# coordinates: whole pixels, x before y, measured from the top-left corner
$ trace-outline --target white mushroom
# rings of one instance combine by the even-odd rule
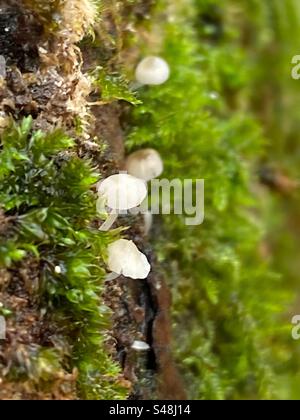
[[[135,244],[131,241],[123,239],[120,239],[113,243],[108,246],[108,269],[114,273],[135,279],[145,279],[148,275],[151,269],[151,267],[145,255],[139,251]]]
[[[57,264],[54,268],[54,272],[57,274],[61,274],[62,272],[62,270],[60,266],[58,265]]]
[[[170,69],[168,63],[163,59],[159,57],[154,56],[150,56],[143,59],[137,66],[135,75],[137,82],[143,85],[160,85],[164,83],[169,79],[170,73]]]
[[[143,202],[147,195],[147,187],[144,181],[127,174],[117,174],[111,176],[100,183],[98,189],[99,199],[104,201],[107,206],[112,210],[108,218],[100,228],[103,231],[108,231],[118,217],[118,212],[135,208]]]
[[[163,162],[159,154],[156,150],[152,149],[144,149],[133,153],[127,158],[126,163],[126,168],[127,172],[137,178],[143,179],[145,181],[149,181],[161,175],[164,169]]]
[[[131,348],[137,351],[146,351],[150,349],[150,347],[146,342],[138,340],[135,340],[132,345]]]

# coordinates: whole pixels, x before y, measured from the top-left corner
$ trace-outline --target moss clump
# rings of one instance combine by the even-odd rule
[[[129,83],[124,76],[124,75],[117,73],[108,74],[103,68],[96,68],[92,73],[91,78],[92,76],[93,84],[100,92],[101,98],[100,104],[107,104],[116,101],[120,100],[125,101],[134,105],[138,105],[142,103],[139,101],[129,87]]]
[[[32,121],[30,117],[23,120],[21,125],[14,124],[5,131],[1,137],[0,166],[0,195],[2,218],[7,219],[8,228],[0,234],[0,255],[1,269],[7,272],[8,282],[1,281],[1,296],[9,302],[7,308],[12,312],[8,326],[8,337],[14,337],[14,324],[21,316],[20,311],[15,311],[9,296],[25,292],[29,295],[27,308],[23,308],[23,312],[30,311],[32,306],[40,311],[41,316],[34,320],[23,338],[14,342],[15,352],[26,342],[25,350],[27,362],[21,365],[10,360],[10,371],[14,371],[13,377],[19,377],[18,372],[34,378],[36,389],[44,389],[46,383],[57,378],[59,369],[68,373],[78,371],[79,393],[86,398],[120,398],[126,396],[118,382],[119,370],[105,349],[105,337],[107,329],[108,310],[100,300],[104,276],[103,259],[106,247],[113,239],[115,234],[101,234],[93,224],[96,214],[95,198],[91,188],[100,176],[93,171],[88,161],[78,158],[72,150],[74,142],[60,131],[45,134],[31,131]],[[39,352],[29,350],[36,345]],[[55,362],[48,363],[50,355]],[[10,346],[9,340],[3,347]]]

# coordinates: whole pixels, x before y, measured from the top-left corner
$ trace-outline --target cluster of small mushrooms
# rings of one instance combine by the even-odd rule
[[[107,231],[112,227],[118,216],[122,212],[134,209],[140,206],[147,196],[147,182],[161,175],[163,171],[163,162],[158,152],[152,149],[143,149],[133,153],[126,159],[125,166],[126,172],[110,176],[98,184],[98,200],[99,208],[103,208],[104,205],[110,209],[107,219],[100,228],[101,231]],[[111,280],[121,275],[135,279],[146,279],[150,272],[151,267],[146,257],[137,247],[132,240],[120,239],[108,246],[108,257],[107,266],[110,272],[106,280]],[[135,75],[136,81],[139,85],[160,85],[166,82],[170,75],[170,70],[166,61],[159,57],[151,57],[144,58],[137,66]],[[150,230],[152,222],[152,216],[149,212],[144,215],[146,234]],[[137,341],[135,346],[140,347]]]

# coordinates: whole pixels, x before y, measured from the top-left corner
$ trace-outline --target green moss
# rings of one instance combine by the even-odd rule
[[[39,289],[38,293],[40,306],[53,323],[57,326],[57,334],[63,336],[71,350],[71,354],[57,353],[57,349],[40,348],[39,355],[35,354],[31,364],[38,373],[34,375],[35,380],[44,382],[47,369],[65,368],[70,371],[74,368],[79,369],[79,388],[81,395],[87,398],[120,398],[127,395],[117,382],[119,370],[105,349],[105,339],[108,329],[108,310],[101,300],[102,285],[105,274],[103,259],[107,245],[111,242],[118,233],[103,234],[91,225],[96,216],[96,199],[90,188],[99,178],[88,161],[78,158],[72,150],[74,142],[60,131],[45,134],[31,131],[32,118],[25,118],[21,125],[14,124],[4,132],[1,138],[0,165],[0,193],[1,209],[5,216],[13,218],[15,226],[8,231],[9,237],[0,235],[0,261],[2,267],[13,269],[18,262],[31,256],[37,260],[40,267]],[[55,363],[48,363],[44,360],[55,354]]]
[[[266,155],[263,162],[264,168],[269,168],[274,177],[280,175],[286,177],[287,185],[273,185],[273,189],[268,191],[264,208],[264,218],[267,222],[268,242],[272,249],[272,263],[275,269],[284,273],[284,282],[285,288],[293,292],[293,304],[284,306],[284,317],[289,322],[295,314],[299,297],[298,289],[299,279],[299,228],[297,223],[300,205],[299,192],[297,185],[299,170],[299,118],[298,104],[300,92],[300,82],[292,79],[291,73],[293,66],[291,62],[293,56],[299,53],[298,41],[300,34],[300,8],[298,0],[290,0],[283,2],[277,0],[267,3],[256,1],[248,2],[243,0],[238,8],[246,11],[240,14],[240,26],[247,29],[248,47],[246,53],[248,60],[251,65],[251,76],[249,80],[251,103],[258,117],[262,121],[266,135],[270,138]],[[279,393],[285,398],[299,399],[299,389],[300,351],[299,342],[290,339],[290,327],[281,330],[281,347],[277,354],[282,363],[277,366],[280,377],[278,383]]]
[[[138,105],[142,103],[136,97],[135,93],[129,88],[129,83],[124,76],[117,73],[108,74],[103,68],[99,67],[92,71],[91,77],[93,81],[93,85],[100,91],[101,99],[104,103],[109,103],[115,101],[122,100],[130,103],[133,105]]]
[[[239,31],[226,26],[224,2],[181,0],[168,10],[173,14],[171,22],[163,23],[163,17],[156,16],[157,23],[163,25],[164,33],[163,46],[160,53],[170,64],[172,72],[169,82],[162,86],[145,88],[141,91],[142,105],[133,112],[133,130],[128,134],[127,146],[130,150],[143,146],[156,147],[165,161],[165,178],[205,179],[205,220],[203,225],[196,228],[185,226],[183,218],[164,216],[163,239],[156,245],[163,265],[166,269],[174,297],[174,323],[177,353],[192,398],[208,399],[271,398],[277,396],[273,382],[277,360],[275,353],[284,343],[274,346],[280,330],[288,328],[278,316],[288,298],[277,275],[273,274],[259,252],[264,235],[264,226],[259,211],[260,205],[250,187],[256,182],[254,168],[264,154],[265,140],[260,127],[247,109],[249,74],[245,65],[245,54],[239,46]],[[166,7],[167,1],[161,1]]]

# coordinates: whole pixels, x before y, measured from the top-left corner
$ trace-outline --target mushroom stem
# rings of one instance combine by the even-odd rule
[[[129,86],[132,91],[136,91],[143,87],[144,85],[145,87],[145,85],[137,81],[132,81]]]
[[[118,217],[118,213],[113,210],[112,211],[108,216],[108,217],[104,223],[100,226],[99,230],[105,232],[109,231],[110,229],[113,225],[117,219]]]
[[[108,273],[105,278],[105,281],[112,281],[116,279],[120,276],[120,274],[113,272],[109,273]]]

